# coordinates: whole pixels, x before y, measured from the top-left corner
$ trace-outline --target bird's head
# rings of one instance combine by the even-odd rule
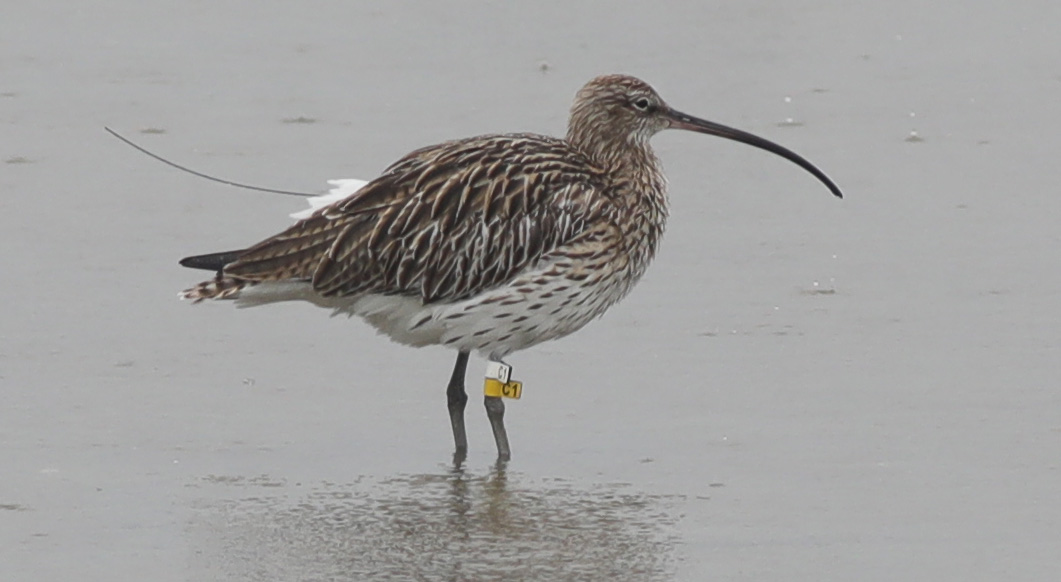
[[[577,94],[572,107],[568,131],[568,140],[585,151],[605,153],[604,157],[628,147],[647,148],[649,139],[663,129],[680,129],[717,136],[751,145],[783,157],[802,167],[823,182],[835,196],[842,197],[840,189],[819,169],[801,156],[782,146],[755,135],[683,113],[669,106],[654,88],[639,79],[625,75],[604,75],[591,80]]]

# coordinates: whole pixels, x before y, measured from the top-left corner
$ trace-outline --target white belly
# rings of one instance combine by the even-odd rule
[[[302,300],[350,316],[359,316],[394,341],[411,346],[440,345],[466,351],[475,351],[488,358],[499,359],[510,353],[575,332],[600,315],[625,294],[629,286],[609,286],[607,282],[590,278],[577,285],[563,277],[544,277],[541,269],[519,277],[511,283],[472,298],[455,302],[424,305],[416,297],[367,294],[354,297],[330,298],[319,296],[307,282],[266,282],[242,290],[236,300],[239,307],[250,307],[279,301]]]

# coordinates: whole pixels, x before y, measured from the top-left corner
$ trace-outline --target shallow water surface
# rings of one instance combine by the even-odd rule
[[[0,581],[492,580],[809,581],[1061,580],[1061,259],[1059,2],[1011,2],[667,2],[309,2],[5,2],[0,32]],[[183,256],[242,247],[281,230],[306,201],[210,183],[154,162],[104,132],[107,125],[181,164],[232,180],[289,190],[323,192],[330,178],[370,178],[414,148],[474,134],[529,131],[563,136],[571,98],[593,76],[623,72],[648,80],[677,109],[776,140],[820,166],[846,193],[841,202],[799,167],[760,150],[688,132],[664,132],[652,140],[670,181],[671,214],[659,255],[630,296],[576,335],[510,356],[525,393],[505,413],[514,456],[505,473],[491,469],[494,446],[479,396],[484,362],[473,358],[468,375],[469,458],[464,472],[443,466],[453,448],[444,394],[454,354],[392,345],[367,327],[301,304],[236,310],[228,303],[189,304],[175,297],[203,275],[177,266]]]
[[[366,477],[350,483],[293,486],[267,478],[247,479],[216,477],[203,478],[202,486],[226,497],[201,503],[188,531],[196,548],[193,567],[207,574],[234,580],[437,580],[441,581],[512,580],[550,580],[559,582],[581,580],[652,581],[672,579],[675,566],[677,536],[675,498],[637,493],[628,485],[577,486],[562,480],[538,479],[497,468],[481,476],[459,469],[439,473],[385,478]]]

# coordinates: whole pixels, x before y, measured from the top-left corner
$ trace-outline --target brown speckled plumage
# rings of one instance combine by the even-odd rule
[[[560,141],[526,134],[470,138],[421,150],[401,160],[351,198],[326,209],[251,248],[224,269],[224,276],[249,283],[277,279],[305,279],[323,296],[375,293],[416,296],[426,303],[466,299],[509,280],[544,255],[577,241],[590,226],[615,211],[602,192],[607,192],[608,175]]]
[[[648,140],[660,130],[673,127],[717,134],[781,153],[812,171],[838,192],[825,176],[796,155],[748,134],[699,120],[670,109],[648,84],[628,76],[612,75],[596,78],[579,91],[573,105],[566,140],[532,134],[489,135],[447,142],[414,151],[385,170],[382,175],[348,198],[320,210],[281,233],[236,254],[235,260],[223,265],[216,277],[183,292],[191,300],[231,297],[262,283],[305,282],[320,299],[394,296],[415,299],[422,305],[451,304],[481,298],[490,302],[523,302],[530,311],[549,307],[555,320],[563,320],[565,307],[594,307],[572,311],[567,323],[541,336],[547,340],[576,330],[625,295],[644,272],[655,253],[667,216],[666,180]],[[484,351],[497,356],[538,343],[528,336],[510,345],[491,346],[488,341],[463,343],[452,335],[405,341],[413,344],[440,343]],[[389,321],[376,327],[395,337],[388,325],[423,326],[424,319],[442,315],[452,322],[461,315],[431,311],[412,321]],[[543,289],[547,300],[572,289],[577,290],[554,306],[552,301],[519,301]],[[508,286],[513,297],[488,293]],[[488,332],[469,328],[467,335],[478,338]],[[474,304],[464,306],[462,313],[473,316]]]
[[[821,179],[837,197],[841,193],[823,173],[798,155],[756,136],[683,114],[669,107],[649,85],[632,77],[612,74],[591,80],[575,97],[565,140],[533,134],[486,135],[421,148],[405,156],[360,190],[246,250],[186,259],[184,265],[217,268],[217,276],[185,291],[181,296],[196,301],[232,297],[251,303],[300,298],[363,318],[394,340],[412,345],[442,344],[459,350],[463,359],[473,349],[497,361],[513,351],[573,333],[621,299],[642,276],[657,249],[667,218],[666,179],[648,140],[667,128],[685,129],[741,141],[788,158]]]

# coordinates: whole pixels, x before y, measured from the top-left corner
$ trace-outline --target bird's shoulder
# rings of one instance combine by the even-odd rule
[[[447,169],[456,170],[467,167],[495,162],[507,162],[513,170],[521,168],[528,170],[556,159],[566,160],[578,165],[589,174],[595,173],[597,169],[590,159],[566,140],[535,133],[506,133],[482,135],[447,141],[414,150],[393,163],[383,171],[383,175],[397,174],[402,175],[430,169],[441,170]]]
[[[585,206],[595,198],[598,204],[606,201],[609,192],[607,171],[564,140],[531,133],[485,135],[446,142],[414,150],[391,165],[356,194],[329,209],[329,217],[429,207],[432,220],[443,219],[442,228],[466,217],[468,213],[480,212],[485,220],[513,218],[533,208],[570,205],[574,196]]]

